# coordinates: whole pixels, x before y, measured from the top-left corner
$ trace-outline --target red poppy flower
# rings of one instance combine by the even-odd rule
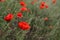
[[[26,7],[26,5],[24,1],[22,1],[21,0],[20,5]]]
[[[21,12],[18,12],[17,15],[18,18],[22,18],[23,16]]]
[[[11,21],[13,17],[13,14],[9,13],[8,15],[4,17],[4,20],[7,21]]]
[[[32,0],[31,4],[34,5],[34,2]]]
[[[53,3],[56,3],[56,0],[52,0]]]
[[[46,8],[48,8],[48,5],[45,5]]]
[[[1,0],[0,1],[1,3]]]
[[[40,9],[44,9],[45,7],[46,6],[40,5]]]
[[[40,7],[40,9],[44,9],[45,7],[45,2],[41,2]]]
[[[25,7],[20,8],[21,11],[27,11],[27,8]]]
[[[47,21],[48,21],[48,17],[45,17],[44,20]]]
[[[0,2],[4,2],[6,0],[0,0]]]
[[[26,22],[19,22],[18,24],[19,28],[21,28],[23,30],[29,30],[30,29],[30,25]]]
[[[41,5],[44,6],[45,6],[45,2],[41,2]]]

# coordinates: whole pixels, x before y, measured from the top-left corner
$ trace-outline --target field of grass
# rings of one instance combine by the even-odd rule
[[[19,11],[20,13],[20,9],[22,6],[18,3],[21,1],[23,0],[21,0],[5,0],[4,2],[0,2],[0,40],[60,40],[60,0],[56,0],[56,4],[54,4],[53,5],[52,0],[38,0],[33,4],[30,3],[34,0],[24,0],[23,1],[27,4],[27,9],[28,7],[29,11],[26,11],[21,14],[23,14],[23,18],[17,18],[16,15]],[[24,21],[29,23],[31,28],[29,29],[31,30],[23,30],[18,27],[18,22],[22,22],[20,21]],[[10,22],[6,22],[4,19],[4,18],[8,13],[12,13],[14,16],[14,17]],[[48,8],[41,9],[39,8],[40,4],[42,1],[46,2],[48,4]],[[45,18],[47,17],[49,19],[46,21],[43,19]]]

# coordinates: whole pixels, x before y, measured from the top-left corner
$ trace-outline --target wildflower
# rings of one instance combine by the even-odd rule
[[[25,7],[20,8],[21,11],[27,11],[27,8]]]
[[[32,0],[31,4],[34,5],[34,2]]]
[[[0,0],[0,2],[4,2],[6,0]]]
[[[30,25],[26,22],[23,21],[18,23],[19,28],[21,28],[23,30],[29,30],[30,29]]]
[[[40,5],[40,9],[44,9],[45,7],[46,6]]]
[[[52,0],[52,3],[56,3],[56,0]]]
[[[44,9],[45,7],[45,2],[41,2],[40,7],[40,9]]]
[[[26,5],[24,1],[21,1],[20,4],[21,6],[26,7]]]
[[[48,21],[48,17],[45,17],[44,20],[47,21]]]
[[[8,15],[4,17],[4,20],[7,21],[11,21],[13,17],[13,14],[9,13]]]
[[[46,8],[48,8],[48,5],[45,5]]]
[[[41,2],[41,5],[44,6],[45,6],[45,2]]]
[[[17,15],[18,18],[22,18],[23,16],[21,12],[18,12]]]

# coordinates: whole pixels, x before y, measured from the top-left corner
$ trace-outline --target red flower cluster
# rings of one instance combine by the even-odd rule
[[[30,29],[30,25],[26,22],[19,22],[18,24],[19,28],[21,28],[23,30],[29,30]]]
[[[45,2],[41,2],[40,7],[40,9],[44,9],[45,7],[48,8],[48,6]]]
[[[13,14],[9,13],[8,15],[4,17],[4,20],[7,21],[11,21],[13,17]]]
[[[21,1],[19,2],[22,7],[21,9],[20,7],[20,12],[18,12],[16,16],[19,18],[22,18],[23,16],[22,12],[27,11],[31,11],[29,10],[28,10],[26,6],[27,6],[25,2],[23,1]],[[23,30],[29,30],[30,29],[30,25],[26,22],[23,21],[18,23],[18,27],[22,29]],[[13,14],[10,13],[4,17],[4,20],[7,21],[11,21],[13,18]],[[40,9],[48,8],[48,6],[45,2],[41,2],[40,7],[39,5]],[[37,0],[34,0],[34,2],[33,0],[31,4],[34,4]],[[47,21],[48,21],[48,17],[45,17],[44,20]],[[53,3],[56,3],[56,0],[52,0]],[[3,2],[5,0],[0,0],[0,2]],[[8,10],[10,10],[9,8]]]

